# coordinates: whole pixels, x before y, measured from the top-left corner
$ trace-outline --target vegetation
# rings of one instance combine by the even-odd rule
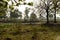
[[[16,23],[2,23],[4,24],[0,23],[1,24],[0,27],[0,40],[9,40],[7,39],[14,40],[18,40],[16,39],[21,40],[56,40],[59,35],[60,37],[60,30],[59,32],[60,28],[58,25],[51,25],[53,26],[49,25],[44,24],[46,25],[28,25]]]
[[[6,17],[6,13],[5,15],[7,8],[7,2],[6,2],[2,0],[0,2],[0,18],[5,18]]]
[[[59,9],[59,8],[58,4],[59,0],[53,0],[54,7],[53,7],[55,11],[54,17],[54,21],[56,24],[56,13]],[[57,8],[58,8],[58,9],[57,10]]]
[[[32,22],[37,20],[37,18],[36,14],[32,13],[30,17],[30,21],[32,21]]]
[[[24,20],[27,21],[28,21],[29,17],[28,15],[29,11],[29,8],[26,7],[25,14]]]
[[[29,14],[30,8],[26,8],[26,10],[25,10],[25,16],[24,16],[24,20],[22,20],[22,12],[19,11],[20,10],[14,9],[14,6],[17,6],[18,7],[18,6],[23,4],[23,5],[30,5],[30,6],[33,6],[33,3],[32,2],[27,4],[27,3],[25,3],[25,0],[20,0],[17,3],[16,0],[14,0],[14,2],[11,0],[11,5],[8,5],[8,3],[10,0],[0,0],[0,40],[60,40],[60,24],[56,23],[56,15],[58,10],[59,10],[60,7],[60,0],[57,1],[57,0],[48,0],[47,2],[46,0],[41,0],[43,2],[38,5],[38,7],[37,7],[39,9],[37,12],[39,11],[39,13],[38,13],[40,17],[39,18],[37,18],[37,16],[36,16],[37,13],[35,15],[35,10],[34,11],[33,10],[31,14],[30,17],[28,15]],[[31,24],[36,22],[36,23],[40,23],[40,20],[37,19],[41,18],[41,19],[45,19],[42,17],[42,15],[44,11],[43,10],[45,10],[46,13],[47,15],[46,15],[47,24]],[[54,17],[54,22],[55,22],[54,24],[53,23],[49,24],[49,17]],[[10,18],[7,18],[6,13],[8,14],[8,12],[10,13]],[[27,22],[28,21],[30,22],[30,24],[25,24],[23,23],[24,21]],[[53,15],[50,15],[51,13],[54,13],[54,16]],[[19,16],[21,18],[21,20],[20,19],[18,19]],[[21,4],[20,2],[24,2],[24,3]],[[34,20],[35,22],[33,22]],[[37,20],[38,22],[36,22]],[[53,6],[53,7],[50,7]],[[53,2],[51,3],[51,2]],[[8,9],[10,9],[8,10]],[[7,11],[9,11],[7,12]],[[31,22],[32,21],[32,23]],[[45,16],[45,15],[44,15]],[[22,21],[21,21],[22,20]],[[55,24],[56,23],[56,24]]]
[[[58,0],[41,0],[40,4],[37,6],[38,11],[37,12],[39,11],[38,15],[39,14],[40,17],[38,19],[37,16],[36,17],[38,21],[40,21],[44,18],[43,17],[42,15],[46,16],[46,18],[44,16],[45,20],[47,20],[47,22],[48,24],[50,19],[48,18],[50,17],[53,19],[54,16],[54,23],[56,23],[56,15],[59,10],[60,7],[59,4],[60,1]],[[0,3],[0,10],[1,8],[0,13],[0,18],[7,18],[8,19],[6,15],[6,14],[10,14],[10,18],[16,18],[20,17],[22,20],[22,12],[19,12],[19,10],[14,8],[14,6],[18,7],[18,6],[23,4],[24,5],[28,5],[33,6],[33,2],[27,3],[26,4],[25,0],[24,1],[22,0],[17,0],[19,1],[14,0],[14,2],[11,0],[11,2],[11,4],[8,3],[10,0],[1,0]],[[25,11],[24,20],[28,21],[28,20],[32,19],[33,18],[34,19],[32,16],[34,16],[34,15],[31,15],[30,19],[29,18],[28,14],[29,14],[30,9],[31,10],[30,8],[26,8]],[[31,14],[33,14],[36,12],[34,11],[32,10],[34,12]],[[46,13],[46,15],[42,14],[44,13]],[[23,2],[22,4],[20,3]],[[36,15],[38,13],[35,14]],[[51,7],[52,6],[54,7]],[[9,9],[9,10],[8,11],[8,9]],[[43,11],[44,10],[46,11]],[[54,14],[51,14],[52,13]],[[51,17],[51,16],[52,16],[53,17]],[[39,19],[40,19],[41,20],[39,20]]]

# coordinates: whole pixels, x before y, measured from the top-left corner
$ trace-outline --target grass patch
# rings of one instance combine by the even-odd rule
[[[60,35],[60,27],[57,25],[44,25],[46,24],[41,25],[37,24],[39,25],[28,25],[16,23],[0,23],[0,40],[8,40],[5,38],[11,38],[11,40],[56,40],[57,36]]]

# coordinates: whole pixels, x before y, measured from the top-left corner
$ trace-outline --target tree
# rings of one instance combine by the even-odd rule
[[[27,21],[28,21],[29,17],[28,15],[29,13],[29,8],[26,7],[25,14],[24,20]]]
[[[49,23],[49,11],[51,4],[49,4],[53,1],[49,0],[40,0],[43,2],[39,4],[41,5],[38,7],[42,7],[40,8],[46,10],[46,12],[47,16],[46,14],[47,19],[47,23]]]
[[[33,5],[33,2],[27,4],[27,3],[24,2],[26,0],[18,0],[18,1],[14,0],[13,1],[12,0],[8,0],[11,1],[12,5],[9,5],[9,7],[7,7],[11,9],[11,11],[14,11],[14,6],[17,6],[18,7],[19,5],[21,5],[21,2],[23,2],[23,5],[29,5],[32,6]],[[28,13],[28,8],[26,8],[25,13],[26,13],[26,19],[28,16],[27,16],[27,13]],[[13,2],[13,1],[15,1]],[[27,12],[26,12],[27,11]]]
[[[33,11],[30,16],[30,21],[33,22],[37,21],[37,18],[36,13],[35,15]]]
[[[58,3],[60,0],[53,0],[54,7],[52,8],[55,10],[54,17],[54,23],[56,23],[56,14],[59,9],[58,4]],[[57,8],[58,8],[58,9],[57,10]]]
[[[22,12],[19,12],[18,14],[20,18],[21,20],[22,18]]]
[[[18,10],[14,10],[13,13],[11,10],[10,17],[13,18],[18,18],[19,17],[18,12]]]
[[[52,21],[53,23],[53,13],[52,15],[50,12],[49,17],[50,23]]]
[[[0,0],[0,18],[5,18],[6,16],[7,4],[7,2],[3,0]]]

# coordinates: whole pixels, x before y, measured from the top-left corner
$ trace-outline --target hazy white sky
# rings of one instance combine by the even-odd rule
[[[33,0],[26,0],[27,3],[35,1]]]

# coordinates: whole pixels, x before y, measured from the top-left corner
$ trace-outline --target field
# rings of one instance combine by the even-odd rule
[[[51,25],[53,24],[47,25],[40,25],[42,24],[38,25],[40,24],[30,25],[17,23],[0,23],[0,40],[60,40],[60,26],[58,25]]]

